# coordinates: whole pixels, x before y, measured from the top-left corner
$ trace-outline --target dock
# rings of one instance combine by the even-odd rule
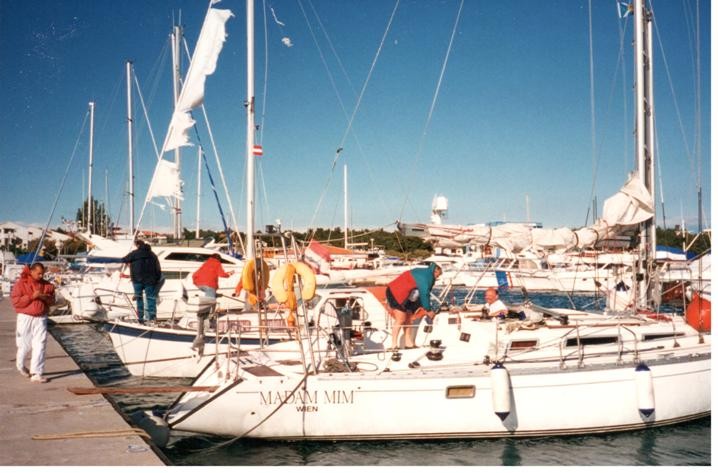
[[[67,390],[71,387],[90,388],[94,385],[52,335],[48,333],[45,370],[49,382],[44,384],[33,383],[16,370],[15,315],[8,296],[0,301],[0,384],[3,388],[0,401],[0,466],[164,466],[168,462],[160,450],[129,425],[125,417],[102,395],[75,395]]]

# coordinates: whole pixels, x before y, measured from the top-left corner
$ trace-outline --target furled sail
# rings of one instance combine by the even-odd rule
[[[399,228],[403,233],[419,236],[439,247],[458,247],[470,244],[498,246],[513,254],[529,249],[539,254],[588,248],[603,240],[616,236],[628,228],[634,227],[653,217],[654,209],[650,194],[635,172],[629,178],[620,191],[606,200],[603,207],[603,215],[593,225],[576,229],[563,228],[551,229],[537,228],[530,225],[513,223],[490,226],[481,224],[468,226],[441,224],[399,224]]]
[[[165,151],[173,150],[179,147],[191,145],[188,135],[188,131],[195,123],[190,114],[191,110],[203,103],[205,82],[207,76],[213,74],[216,68],[217,60],[227,36],[225,25],[226,21],[234,15],[230,10],[210,8],[203,24],[190,64],[185,81],[173,114],[170,125],[169,135],[166,141]]]

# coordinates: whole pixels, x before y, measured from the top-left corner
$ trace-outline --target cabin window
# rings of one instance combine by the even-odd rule
[[[460,335],[459,340],[463,342],[469,342],[471,335],[468,333],[464,333],[463,331]]]
[[[162,274],[166,280],[177,280],[184,279],[191,272],[187,271],[162,271]]]
[[[679,332],[678,332],[674,334],[673,333],[667,334],[669,333],[655,334],[645,334],[643,337],[643,341],[648,341],[662,339],[670,339],[674,337],[681,337],[685,336],[685,333]]]
[[[170,253],[163,259],[173,261],[201,262],[207,261],[209,254],[187,253],[182,253],[176,252],[174,253]]]
[[[536,347],[538,340],[512,340],[508,351],[514,351],[523,350]]]
[[[471,385],[465,385],[463,386],[448,386],[446,390],[446,398],[450,399],[475,398],[475,386]]]
[[[616,336],[610,336],[606,337],[580,337],[580,344],[585,346],[592,345],[596,345],[617,343],[618,339]],[[566,347],[579,346],[579,339],[575,338],[570,338],[566,340]]]

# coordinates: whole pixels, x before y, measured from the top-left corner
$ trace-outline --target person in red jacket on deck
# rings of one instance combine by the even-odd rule
[[[17,352],[16,359],[16,367],[23,376],[30,377],[33,382],[43,383],[47,382],[47,378],[43,377],[47,336],[47,318],[50,306],[55,303],[55,289],[53,284],[44,280],[45,268],[42,263],[35,263],[30,266],[26,266],[11,291],[11,298],[12,304],[17,314],[16,337]],[[26,358],[31,354],[30,371],[25,365]]]
[[[226,278],[235,273],[233,271],[225,272],[221,264],[221,256],[216,253],[211,255],[200,267],[198,270],[193,273],[192,280],[197,287],[204,292],[205,296],[213,298],[216,298],[216,292],[218,288],[218,279],[221,277]]]

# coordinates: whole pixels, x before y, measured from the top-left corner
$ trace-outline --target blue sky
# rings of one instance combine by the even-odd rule
[[[370,70],[395,5],[394,0],[256,0],[256,94],[264,153],[258,170],[256,227],[282,220],[284,227],[343,226],[342,164],[348,163],[352,228],[390,228],[394,221],[428,221],[434,194],[448,197],[450,223],[465,224],[500,220],[541,222],[547,227],[583,225],[591,204],[593,183],[599,203],[619,189],[633,166],[632,23],[627,27],[623,54],[619,46],[623,25],[613,0],[465,1],[443,76],[442,69],[461,0],[401,0],[371,75]],[[171,82],[168,40],[173,18],[180,17],[190,49],[194,47],[207,6],[204,0],[154,0],[150,2],[0,0],[0,131],[0,219],[45,225],[58,197],[51,226],[58,226],[61,217],[73,217],[86,191],[89,130],[83,123],[90,100],[96,102],[93,196],[108,201],[112,216],[126,226],[127,137],[124,62],[132,59],[156,139],[162,144],[171,113]],[[667,224],[697,225],[697,177],[703,188],[704,213],[710,217],[710,68],[710,1],[700,0],[700,127],[696,118],[696,1],[653,0],[658,32],[654,37],[656,114],[659,158]],[[230,8],[236,16],[227,22],[228,36],[214,75],[207,78],[205,103],[241,230],[245,220],[245,140],[246,52],[244,0],[223,0],[216,8]],[[147,127],[135,92],[137,214],[141,207],[155,163]],[[184,227],[195,228],[196,150],[183,148],[182,173],[185,184]],[[220,219],[205,176],[202,185],[201,228],[220,228]],[[592,17],[596,133],[592,134],[589,39],[589,3]],[[140,225],[148,229],[169,227],[169,216],[152,205]],[[349,131],[348,122],[365,82],[366,86]],[[344,147],[334,173],[330,169],[338,146]],[[208,146],[207,131],[200,125],[200,140]],[[209,161],[216,182],[219,178],[212,154]],[[69,165],[69,174],[62,191],[59,183]],[[700,128],[700,157],[695,151]]]

